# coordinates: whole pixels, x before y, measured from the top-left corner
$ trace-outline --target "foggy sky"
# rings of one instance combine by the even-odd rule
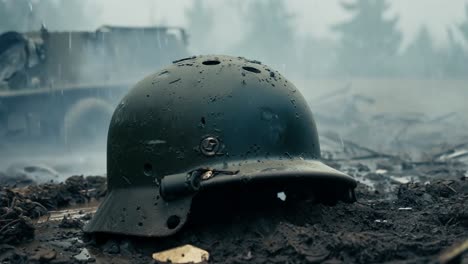
[[[410,42],[422,25],[427,25],[430,32],[436,40],[436,45],[440,46],[446,44],[446,28],[458,25],[464,18],[465,6],[468,0],[390,0],[391,9],[388,15],[393,16],[398,13],[400,17],[398,27],[403,33],[403,46]],[[102,24],[137,25],[147,25],[163,23],[169,25],[185,26],[187,22],[185,18],[185,9],[191,6],[192,0],[174,0],[170,1],[160,0],[139,0],[129,1],[98,0],[94,1],[99,11],[94,18],[96,27]],[[298,33],[303,35],[310,34],[323,38],[336,38],[329,30],[330,25],[346,19],[348,15],[341,9],[339,0],[288,0],[287,3],[291,13],[295,14],[295,22],[298,27]],[[216,29],[222,38],[232,43],[241,38],[243,27],[238,15],[233,6],[242,2],[235,0],[220,1],[216,0],[208,0],[209,5],[215,10]]]
[[[365,114],[360,120],[368,121],[375,114],[397,112],[424,113],[428,120],[451,113],[455,113],[453,120],[457,127],[452,127],[447,131],[445,123],[430,130],[423,127],[428,134],[436,134],[443,130],[443,139],[431,137],[427,142],[451,140],[456,141],[459,135],[466,136],[464,124],[468,124],[466,114],[468,107],[464,102],[468,95],[466,88],[466,59],[454,46],[445,51],[413,54],[399,57],[399,61],[388,72],[382,70],[378,77],[392,78],[392,70],[398,69],[396,76],[402,80],[373,79],[377,75],[367,74],[368,80],[353,80],[354,75],[338,75],[337,70],[343,63],[333,56],[339,51],[332,41],[327,41],[338,37],[329,30],[331,26],[349,19],[350,14],[345,12],[340,5],[341,0],[285,0],[289,13],[294,15],[293,24],[296,28],[293,32],[304,38],[297,41],[297,51],[305,54],[292,54],[269,47],[265,49],[272,54],[264,63],[280,60],[284,67],[278,68],[296,83],[308,100],[336,90],[351,87],[349,93],[344,93],[336,105],[339,111],[332,111],[311,105],[315,113],[332,114],[332,120],[339,120],[343,125],[338,129],[343,137],[362,143],[370,147],[381,147],[380,141],[386,143],[392,134],[386,124],[376,123],[374,127],[345,127],[348,121],[342,122],[351,113],[358,117]],[[57,5],[59,12],[48,12],[51,10],[30,10],[38,17],[32,27],[40,28],[38,21],[45,20],[47,28],[51,30],[86,30],[93,31],[102,25],[131,26],[169,25],[187,27],[188,21],[186,15],[193,2],[192,0],[139,0],[127,1],[105,0],[80,0],[76,1],[52,0],[63,5]],[[443,46],[447,41],[447,27],[454,29],[465,20],[465,6],[468,0],[388,0],[392,8],[386,15],[390,17],[399,16],[398,28],[403,34],[402,48],[412,41],[421,26],[426,25],[435,41],[436,46]],[[239,7],[254,0],[204,0],[214,12],[214,34],[209,32],[203,36],[207,41],[205,46],[198,44],[209,51],[221,54],[227,51],[246,56],[240,52],[254,50],[251,44],[259,43],[263,45],[265,37],[254,35],[252,42],[244,38],[249,29],[243,22],[244,14],[239,14]],[[105,171],[104,154],[90,159],[97,164],[84,165],[71,157],[80,173],[94,173],[94,168],[99,172]],[[377,102],[360,110],[354,104],[354,96],[362,94]],[[311,35],[322,41],[313,48],[308,47],[306,39]],[[24,6],[20,6],[20,20],[28,21]],[[249,49],[236,48],[236,43],[242,40],[248,44]],[[282,60],[286,58],[296,58],[296,63],[285,64]],[[363,67],[361,58],[347,61]],[[80,8],[72,8],[62,3],[79,3]],[[468,44],[458,35],[457,42],[464,43],[468,51]],[[324,121],[319,125],[323,132],[328,129]],[[365,58],[371,60],[381,54],[375,53]],[[423,79],[405,81],[406,76]],[[398,135],[400,127],[397,123],[393,128]],[[282,40],[272,27],[275,39]],[[424,72],[429,69],[429,74],[419,74],[418,70]],[[94,69],[85,64],[83,68],[87,70]],[[41,0],[22,0],[37,3]],[[397,75],[408,70],[408,75]],[[434,80],[454,78],[458,80]],[[79,153],[76,160],[83,159]],[[249,23],[255,23],[255,19],[250,19]],[[258,59],[258,53],[251,58]],[[455,29],[453,34],[460,34]],[[83,171],[84,166],[90,171]],[[407,143],[412,139],[409,135]],[[27,162],[33,161],[28,157]]]

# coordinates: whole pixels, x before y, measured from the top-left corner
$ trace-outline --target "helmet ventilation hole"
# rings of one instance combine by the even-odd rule
[[[206,60],[208,61],[203,61],[202,64],[205,65],[216,65],[220,64],[220,61],[216,60]]]
[[[145,163],[143,167],[143,171],[146,176],[152,176],[153,174],[153,169],[151,164],[149,163]]]
[[[247,66],[245,66],[241,68],[245,69],[244,70],[255,73],[259,73],[262,72],[258,69],[253,67]]]
[[[171,215],[173,216],[170,216],[167,220],[166,224],[169,229],[175,229],[180,223],[180,217],[175,215]]]

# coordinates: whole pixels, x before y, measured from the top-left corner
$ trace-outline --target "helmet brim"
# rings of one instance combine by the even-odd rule
[[[275,180],[284,181],[310,181],[316,184],[325,183],[332,183],[349,188],[354,189],[357,184],[354,178],[329,166],[318,160],[289,159],[291,160],[263,160],[265,161],[256,160],[248,162],[225,164],[220,168],[212,167],[215,169],[232,171],[238,171],[238,173],[231,175],[225,175],[221,174],[209,180],[203,182],[203,188],[212,188],[217,186],[241,181],[245,183],[251,182]]]
[[[171,235],[180,230],[187,220],[192,201],[193,195],[185,196],[175,200],[166,201],[160,197],[159,189],[154,187],[127,189],[114,189],[110,191],[89,223],[83,228],[86,233],[109,233],[150,237],[163,237]],[[309,160],[295,159],[293,160],[269,160],[259,161],[255,160],[237,163],[216,164],[205,167],[217,171],[238,172],[232,175],[220,173],[209,179],[202,182],[201,191],[232,184],[255,184],[264,182],[299,183],[304,187],[331,188],[338,190],[352,190],[358,185],[352,177],[333,168],[317,160]]]

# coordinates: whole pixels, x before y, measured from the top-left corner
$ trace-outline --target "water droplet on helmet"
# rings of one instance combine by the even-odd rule
[[[165,70],[159,74],[158,77],[161,78],[167,78],[169,75],[169,71]]]
[[[261,119],[264,120],[268,121],[279,118],[278,117],[278,115],[271,110],[272,109],[266,108],[261,108]]]
[[[173,84],[181,80],[181,78],[179,78],[170,82],[169,83],[169,84]]]

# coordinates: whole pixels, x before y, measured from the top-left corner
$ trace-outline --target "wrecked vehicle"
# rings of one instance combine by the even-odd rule
[[[92,32],[50,32],[43,27],[40,31],[23,33],[7,32],[0,35],[0,145],[9,142],[26,142],[42,141],[52,145],[67,146],[71,144],[78,146],[83,143],[92,144],[103,140],[114,106],[133,82],[155,69],[177,58],[187,55],[187,36],[183,28],[159,27],[125,27],[103,26]],[[89,142],[94,137],[95,141]]]

